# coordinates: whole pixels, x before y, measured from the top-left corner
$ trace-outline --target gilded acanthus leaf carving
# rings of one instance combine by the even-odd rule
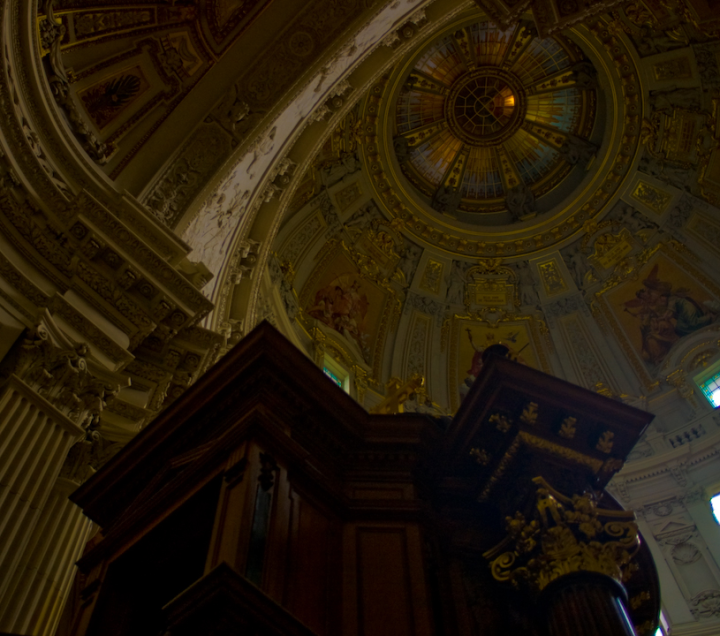
[[[506,519],[507,539],[486,553],[493,576],[497,581],[507,581],[518,587],[523,581],[538,593],[553,581],[567,574],[582,571],[597,572],[611,577],[620,582],[627,580],[636,568],[632,560],[640,545],[637,526],[633,512],[612,511],[599,508],[595,494],[574,495],[571,499],[557,492],[540,477],[533,480],[538,485],[535,504],[530,519],[520,512]]]

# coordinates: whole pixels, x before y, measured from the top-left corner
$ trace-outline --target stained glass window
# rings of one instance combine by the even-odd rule
[[[343,388],[343,383],[331,370],[324,366],[323,371],[327,377],[328,376],[338,387]]]
[[[527,39],[525,30],[520,27],[502,30],[489,22],[478,22],[454,30],[451,34],[431,44],[413,65],[399,93],[395,108],[396,136],[402,137],[400,167],[425,196],[440,193],[439,188],[449,186],[460,189],[462,209],[467,212],[498,211],[502,209],[505,189],[520,181],[538,196],[555,187],[573,168],[559,150],[569,134],[584,137],[592,127],[590,119],[594,116],[594,91],[577,82],[568,44],[558,39]],[[435,208],[443,212],[443,203]]]
[[[720,373],[718,373],[701,383],[700,387],[703,392],[714,408],[720,407]]]

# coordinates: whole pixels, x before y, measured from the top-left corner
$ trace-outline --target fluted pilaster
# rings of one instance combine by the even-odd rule
[[[13,633],[30,634],[37,636],[52,636],[55,631],[70,589],[75,572],[74,564],[80,556],[93,529],[93,523],[83,515],[80,509],[68,500],[68,495],[78,486],[76,482],[60,477],[57,481],[40,514],[33,533],[29,540],[6,596],[8,601],[0,610],[0,629]]]
[[[0,607],[6,607],[13,592],[12,585],[23,554],[32,536],[41,513],[45,506],[70,448],[83,433],[83,429],[73,422],[16,376],[10,376],[0,393],[0,508],[3,512],[0,519]],[[6,629],[0,620],[0,630]]]
[[[590,572],[576,572],[557,579],[544,590],[538,602],[541,609],[545,614],[545,619],[549,636],[636,636],[626,610],[627,598],[625,590],[618,582],[606,575]]]

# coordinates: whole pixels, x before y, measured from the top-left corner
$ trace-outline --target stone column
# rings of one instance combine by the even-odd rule
[[[18,565],[70,448],[83,433],[83,429],[71,421],[35,392],[16,376],[10,376],[0,394],[0,508],[4,512],[0,517],[0,606],[6,608]],[[7,631],[1,619],[0,630]]]
[[[93,530],[93,523],[83,515],[80,509],[69,501],[68,495],[80,485],[75,481],[59,477],[41,512],[14,576],[12,589],[8,590],[7,599],[0,609],[0,628],[10,633],[52,636],[55,632],[76,571],[74,564],[79,558]]]

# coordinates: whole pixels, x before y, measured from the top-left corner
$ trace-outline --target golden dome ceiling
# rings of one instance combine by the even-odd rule
[[[562,36],[538,39],[526,24],[503,30],[488,22],[475,22],[459,28],[430,44],[416,57],[396,100],[394,146],[403,174],[418,191],[431,199],[434,210],[451,214],[457,209],[472,213],[494,212],[513,207],[507,198],[520,189],[529,189],[533,199],[543,196],[567,177],[578,162],[578,155],[569,151],[569,140],[576,144],[588,139],[594,127],[597,100],[592,67],[577,46]]]

